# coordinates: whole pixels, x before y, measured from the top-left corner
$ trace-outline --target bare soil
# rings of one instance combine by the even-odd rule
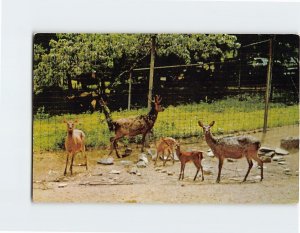
[[[160,160],[155,167],[152,160],[149,164],[146,168],[138,168],[139,176],[135,174],[129,174],[130,169],[136,164],[140,151],[134,144],[130,147],[134,149],[130,156],[120,159],[115,158],[114,165],[99,165],[96,161],[107,156],[109,150],[93,150],[87,152],[89,167],[87,171],[82,167],[73,167],[73,175],[63,176],[66,156],[65,151],[57,152],[33,153],[33,202],[71,202],[114,203],[177,203],[244,204],[297,203],[299,194],[299,180],[298,176],[299,164],[299,150],[290,151],[289,155],[284,156],[286,164],[281,165],[274,161],[264,164],[264,180],[260,182],[260,171],[255,162],[246,182],[241,182],[247,170],[248,164],[245,158],[224,163],[220,184],[215,183],[217,175],[218,160],[207,156],[206,153],[202,163],[206,171],[203,183],[200,177],[193,181],[196,169],[192,163],[186,165],[184,181],[178,181],[180,162],[173,164],[170,160],[164,168]],[[270,129],[265,136],[260,132],[251,132],[250,134],[262,140],[262,146],[268,146],[272,148],[280,147],[280,139],[290,136],[299,136],[298,126],[286,126],[284,127]],[[202,137],[197,144],[182,144],[182,150],[196,149],[206,152],[208,147]],[[121,160],[130,160],[134,163],[130,166],[121,165]],[[76,158],[75,163],[83,161],[80,153]],[[121,174],[109,174],[113,170],[118,170]],[[289,173],[285,174],[285,169],[290,169]]]

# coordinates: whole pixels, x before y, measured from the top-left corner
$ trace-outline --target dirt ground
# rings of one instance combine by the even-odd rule
[[[239,159],[232,162],[226,161],[223,166],[220,184],[216,183],[218,160],[205,155],[202,165],[205,169],[205,180],[201,182],[201,177],[193,181],[196,169],[192,163],[186,165],[184,181],[178,181],[180,162],[167,162],[166,167],[161,166],[163,161],[159,161],[156,167],[150,159],[147,168],[138,168],[139,176],[135,174],[129,174],[130,169],[136,164],[141,149],[136,149],[136,145],[130,145],[134,150],[130,156],[120,159],[115,159],[114,165],[103,165],[97,164],[97,160],[104,157],[108,154],[108,150],[95,150],[87,152],[89,168],[87,172],[84,167],[73,167],[73,175],[63,176],[66,155],[63,151],[54,153],[47,152],[43,153],[33,153],[33,190],[32,194],[34,202],[79,202],[84,203],[88,202],[101,203],[189,203],[232,204],[237,203],[244,204],[251,203],[255,204],[282,203],[297,203],[299,194],[299,180],[298,176],[299,164],[299,150],[290,151],[289,155],[284,156],[285,164],[281,165],[274,161],[264,164],[264,180],[260,182],[260,170],[255,163],[245,183],[241,182],[247,170],[248,164],[245,158]],[[262,140],[262,146],[268,146],[272,148],[280,147],[280,139],[290,136],[299,136],[298,126],[286,126],[269,130],[263,139],[262,132],[251,132],[250,134]],[[182,150],[196,149],[206,152],[208,147],[204,139],[199,139],[199,143],[193,144],[182,144]],[[130,160],[134,163],[130,165],[122,164],[122,160]],[[79,155],[74,162],[78,164],[82,158]],[[109,174],[113,170],[120,171],[120,174]],[[284,169],[290,169],[290,173],[286,174]]]

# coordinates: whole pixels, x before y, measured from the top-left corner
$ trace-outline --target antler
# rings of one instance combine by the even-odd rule
[[[156,95],[155,98],[155,102],[159,104],[160,104],[161,100],[162,102],[162,97],[161,97],[158,95]]]

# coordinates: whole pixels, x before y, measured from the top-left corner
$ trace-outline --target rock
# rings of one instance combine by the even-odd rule
[[[147,167],[147,163],[146,165],[145,161],[137,161],[139,162],[135,165],[139,168],[143,168]]]
[[[290,169],[289,168],[285,168],[284,171],[285,172],[290,172]]]
[[[139,161],[143,161],[147,166],[148,162],[148,159],[146,154],[143,153],[139,155]]]
[[[108,173],[113,174],[120,174],[120,171],[116,170],[112,170]]]
[[[281,140],[280,148],[281,147],[288,150],[289,149],[299,149],[299,137],[288,137]]]
[[[209,151],[207,154],[208,157],[214,157],[214,155],[212,151]]]
[[[156,170],[154,171],[161,171],[162,169],[158,167],[154,169]]]
[[[135,167],[134,167],[130,169],[129,173],[132,174],[137,174],[138,172],[137,168]]]
[[[276,148],[275,151],[276,154],[281,155],[288,155],[289,153],[289,152],[285,150],[280,148]]]
[[[128,167],[132,165],[134,163],[131,161],[127,160],[124,160],[120,161],[121,165],[126,166],[124,167]]]
[[[135,175],[140,176],[141,176],[141,172],[140,174],[139,172]]]
[[[179,159],[176,153],[176,152],[173,153],[174,159],[175,161],[179,161]]]
[[[113,165],[114,163],[114,159],[111,157],[107,158],[104,158],[97,161],[98,164],[109,165]]]
[[[285,161],[286,160],[282,157],[284,156],[276,155],[271,159],[274,161],[279,161],[277,162],[281,161]]]
[[[271,163],[271,159],[272,161],[271,157],[262,156],[261,159],[263,163]]]
[[[174,174],[174,173],[175,172],[169,171],[166,173],[170,176]]]
[[[265,153],[264,156],[267,157],[272,157],[276,154],[275,153],[274,151],[270,151],[272,152]]]
[[[156,150],[152,149],[148,149],[147,151],[148,155],[152,156],[151,157],[155,156],[156,158]]]
[[[167,170],[162,170],[161,173],[167,173]]]
[[[94,176],[102,176],[104,174],[100,172],[95,172],[91,175]]]
[[[278,162],[279,165],[286,165],[286,162],[280,161],[282,162]]]
[[[253,178],[256,180],[260,180],[262,178],[260,177],[262,176],[258,175]]]
[[[122,156],[123,158],[128,156],[132,153],[132,149],[128,147],[125,149],[123,156],[122,154]]]
[[[299,171],[296,171],[295,174],[297,176],[299,176]]]
[[[267,152],[265,153],[269,152],[274,151],[274,149],[267,147],[260,147],[259,151],[263,152]]]
[[[227,158],[227,161],[230,162],[236,162],[236,160],[229,158]]]
[[[214,173],[208,168],[203,167],[203,174],[206,175],[210,175]]]
[[[69,184],[65,183],[60,183],[58,186],[58,188],[63,188],[67,186]]]

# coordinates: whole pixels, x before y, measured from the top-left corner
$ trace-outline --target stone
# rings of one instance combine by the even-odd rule
[[[169,171],[166,173],[170,176],[174,174],[174,173],[175,172]]]
[[[286,162],[282,161],[277,163],[280,165],[286,165]]]
[[[289,153],[289,152],[285,150],[280,148],[276,148],[275,151],[276,154],[281,155],[288,155]]]
[[[207,154],[208,157],[214,157],[214,155],[212,151],[209,151]]]
[[[58,188],[63,188],[67,186],[69,184],[65,183],[60,183],[58,186]]]
[[[93,175],[91,176],[102,176],[104,174],[100,172],[95,172],[91,174]]]
[[[139,172],[135,175],[140,176],[141,176],[141,172],[140,174]]]
[[[281,142],[280,147],[284,149],[299,149],[299,137],[286,137],[288,138],[281,139]]]
[[[299,176],[299,171],[296,171],[295,174],[297,176]]]
[[[126,167],[130,166],[134,163],[131,161],[127,160],[124,160],[120,161],[120,164]]]
[[[167,170],[162,170],[161,173],[167,173]]]
[[[271,157],[262,156],[261,159],[263,163],[271,163],[272,160]]]
[[[290,169],[289,168],[285,168],[284,171],[285,172],[290,172]]]
[[[113,165],[114,163],[114,159],[111,157],[107,158],[104,158],[97,161],[98,164],[109,165]]]
[[[274,161],[279,161],[277,162],[284,161],[286,160],[282,157],[284,156],[276,155],[271,159]]]
[[[206,175],[210,175],[214,173],[209,169],[209,168],[203,167],[203,174]]]
[[[108,173],[113,174],[120,174],[120,171],[116,170],[112,170]]]
[[[273,157],[275,154],[275,152],[273,151],[267,153],[265,153],[264,156],[269,157]]]
[[[152,149],[147,149],[148,156],[149,154],[152,158],[154,155],[156,158],[156,150]]]
[[[230,162],[236,162],[236,160],[229,158],[227,158],[227,161]]]
[[[274,151],[274,149],[267,147],[260,147],[259,151],[263,152],[267,152],[265,153],[269,152]]]
[[[132,152],[133,150],[131,148],[127,147],[125,150],[123,155],[122,156],[123,158],[129,156]]]
[[[142,161],[147,165],[149,161],[148,160],[147,155],[143,153],[142,152],[139,156],[139,161]]]
[[[137,174],[138,172],[137,168],[135,167],[134,167],[130,169],[129,173],[132,174]]]
[[[139,162],[135,165],[139,168],[143,168],[147,167],[147,163],[146,165],[145,161],[137,161]]]

